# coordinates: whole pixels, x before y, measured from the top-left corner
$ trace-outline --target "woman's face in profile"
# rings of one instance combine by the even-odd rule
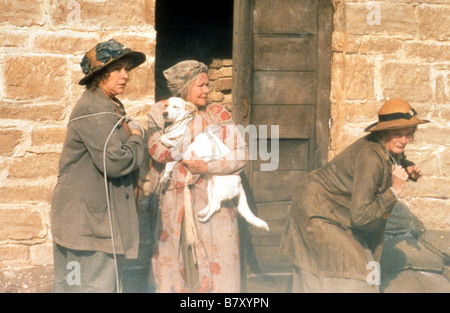
[[[209,79],[207,74],[205,73],[200,73],[195,79],[191,86],[186,100],[189,101],[198,107],[206,106],[207,102],[207,97],[210,91],[209,84]]]

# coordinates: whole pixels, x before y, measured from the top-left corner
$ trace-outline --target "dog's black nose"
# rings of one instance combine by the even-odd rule
[[[168,116],[168,112],[165,111],[162,113],[163,117],[167,117]]]

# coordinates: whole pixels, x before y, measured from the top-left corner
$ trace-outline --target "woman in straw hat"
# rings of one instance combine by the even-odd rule
[[[154,283],[157,292],[240,292],[240,272],[239,239],[236,208],[232,202],[223,207],[205,223],[200,223],[196,217],[193,222],[197,238],[194,242],[189,242],[186,230],[187,212],[194,213],[204,208],[208,202],[206,181],[200,174],[222,175],[237,174],[242,171],[248,160],[248,153],[245,141],[234,124],[230,113],[220,104],[207,104],[207,97],[210,91],[206,65],[193,59],[178,63],[164,72],[170,90],[173,96],[181,97],[197,106],[197,116],[191,125],[191,135],[185,138],[192,138],[207,126],[218,125],[214,129],[217,136],[223,140],[231,152],[222,159],[208,162],[197,160],[178,162],[172,171],[171,178],[167,184],[157,184],[166,163],[177,159],[177,152],[166,146],[160,141],[165,125],[163,114],[166,99],[153,105],[149,114],[148,125],[149,140],[148,145],[152,161],[148,178],[152,183],[149,189],[154,192],[154,200],[160,194],[159,205],[153,207],[160,215],[160,226],[156,231],[155,246],[152,259]],[[185,183],[190,174],[194,174],[193,178]],[[225,140],[232,137],[236,140]]]
[[[60,160],[58,181],[53,194],[51,213],[51,227],[54,244],[55,292],[111,292],[120,290],[120,258],[126,257],[132,259],[137,257],[139,237],[139,228],[136,208],[137,170],[144,156],[143,130],[138,123],[125,116],[124,105],[115,97],[123,93],[129,79],[129,71],[144,62],[146,58],[143,53],[132,51],[113,39],[106,42],[100,43],[86,53],[81,63],[82,70],[85,75],[78,84],[86,86],[86,90],[76,104],[69,119],[66,137]]]
[[[378,113],[379,121],[366,128],[370,134],[356,141],[323,167],[313,171],[306,176],[293,200],[288,229],[282,241],[281,250],[283,254],[290,255],[294,258],[294,271],[293,292],[378,292],[379,288],[373,270],[378,270],[377,265],[380,260],[386,222],[408,179],[418,180],[422,174],[420,168],[405,159],[404,152],[406,146],[413,137],[417,125],[428,122],[417,117],[415,112],[407,102],[397,99],[392,99],[383,104]]]

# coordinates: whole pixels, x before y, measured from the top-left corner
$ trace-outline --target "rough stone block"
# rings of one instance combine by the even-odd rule
[[[45,21],[45,17],[42,9],[44,0],[36,0],[32,1],[28,0],[17,0],[13,1],[7,0],[0,0],[0,6],[3,10],[0,10],[0,24],[9,24],[20,27],[27,27],[37,25],[42,25]]]
[[[28,33],[16,32],[12,33],[9,31],[3,31],[5,32],[0,32],[0,46],[3,47],[22,47],[27,45],[28,41]]]
[[[444,6],[419,6],[417,9],[417,17],[419,26],[418,31],[420,39],[427,40],[431,39],[442,40],[450,40],[450,6]]]
[[[23,245],[3,245],[5,246],[0,246],[0,261],[4,261],[23,260],[27,260],[28,256],[28,247]]]
[[[445,155],[432,150],[428,150],[422,151],[419,149],[410,148],[409,151],[405,151],[407,158],[416,164],[420,166],[425,176],[440,176],[445,175],[443,168]],[[408,145],[407,148],[412,146]]]
[[[369,99],[374,97],[374,63],[369,58],[365,56],[355,55],[347,55],[345,65],[345,90],[347,99]]]
[[[215,91],[228,91],[232,89],[232,79],[230,78],[222,78],[215,81],[214,88]]]
[[[0,225],[0,240],[29,240],[37,238],[42,238],[44,234],[45,226],[39,213],[38,212],[25,209],[0,209],[0,221],[3,221]]]
[[[67,63],[65,58],[52,56],[19,56],[10,56],[6,57],[5,66],[4,83],[4,90],[7,98],[14,98],[17,100],[33,100],[37,98],[45,100],[60,100],[64,98],[67,92],[67,87],[66,80],[68,75],[67,70]]]
[[[54,186],[22,186],[6,186],[0,187],[0,203],[18,203],[26,201],[27,202],[37,203],[38,202],[48,202],[51,200],[51,196]]]
[[[57,175],[58,173],[58,164],[60,155],[56,153],[50,153],[48,154],[38,154],[28,155],[22,158],[17,158],[10,162],[8,169],[8,178],[13,179],[17,179],[26,178],[35,179]]]
[[[383,96],[386,98],[399,98],[407,101],[420,102],[429,100],[432,96],[432,90],[430,82],[430,66],[405,63],[385,62],[382,66],[381,73],[381,77],[383,92]]]
[[[39,244],[31,246],[30,247],[30,260],[32,265],[46,265],[53,264],[53,245],[51,244]]]
[[[433,126],[431,123],[425,128],[419,129],[415,134],[415,141],[422,143],[430,144],[438,146],[440,145],[444,146],[449,144],[447,138],[449,138],[450,134],[450,130],[445,128],[444,129]]]
[[[0,143],[1,141],[0,150],[0,155],[9,155],[13,153],[15,147],[16,147],[20,140],[22,136],[22,131],[11,129],[0,129]]]
[[[222,62],[223,66],[228,67],[232,67],[233,63],[233,60],[231,59],[223,59]]]
[[[56,26],[70,27],[74,29],[85,30],[86,28],[95,30],[102,29],[120,29],[139,26],[154,25],[154,1],[143,0],[139,0],[131,2],[125,2],[120,0],[100,1],[83,1],[61,0],[51,0],[52,4],[51,9],[50,16],[52,23]]]
[[[426,60],[430,62],[445,62],[450,60],[450,45],[446,44],[427,43],[417,42],[413,42],[409,43],[405,43],[404,46],[405,55],[408,57],[418,57]]]
[[[447,179],[443,177],[435,177],[425,176],[416,183],[412,182],[408,182],[404,190],[404,196],[413,197],[426,197],[430,198],[445,199],[444,195],[450,195],[450,186]]]
[[[61,120],[64,115],[64,108],[60,105],[40,105],[36,106],[26,105],[21,105],[16,103],[12,103],[8,104],[0,104],[0,118],[5,119],[23,119],[40,121],[49,120]]]
[[[232,67],[223,67],[220,69],[221,77],[231,77],[233,76],[233,72]]]
[[[343,123],[350,122],[359,122],[366,123],[368,127],[372,122],[376,122],[377,118],[378,111],[382,104],[381,102],[370,102],[355,101],[353,102],[346,102],[342,109],[345,110],[345,115],[346,121],[342,121]]]
[[[97,36],[94,34],[86,35],[77,33],[65,32],[38,32],[34,40],[34,49],[35,51],[59,54],[83,54],[96,45],[98,42]]]
[[[390,54],[396,53],[400,49],[402,45],[402,41],[398,39],[386,37],[369,37],[361,40],[359,51],[361,53],[366,53],[371,54],[375,53]]]
[[[368,7],[367,3],[346,3],[345,8],[346,24],[348,33],[353,34],[380,34],[385,33],[390,35],[397,34],[402,34],[411,37],[416,33],[418,27],[415,18],[414,8],[411,4],[387,3],[377,1],[373,1],[377,6]]]
[[[34,129],[31,134],[32,144],[34,146],[44,145],[51,144],[59,144],[64,142],[66,134],[66,128],[56,127],[48,127],[46,128],[42,128]]]

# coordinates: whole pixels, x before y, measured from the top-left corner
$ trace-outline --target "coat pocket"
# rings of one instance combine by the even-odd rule
[[[90,205],[84,201],[82,201],[82,220],[80,224],[82,236],[93,236],[99,238],[111,238],[111,230],[108,212],[108,209],[106,205]]]

